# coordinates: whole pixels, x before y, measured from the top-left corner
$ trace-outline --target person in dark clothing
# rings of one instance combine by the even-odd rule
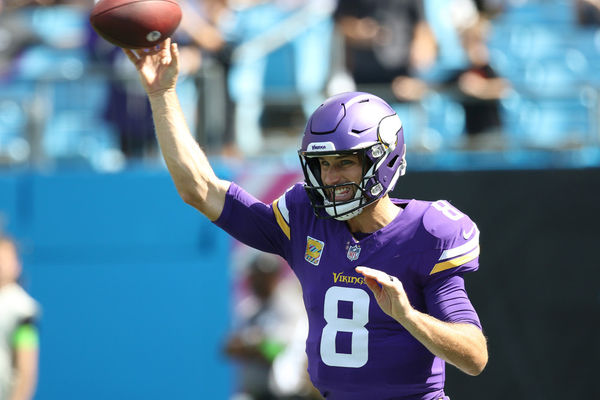
[[[359,89],[365,85],[390,85],[396,97],[400,100],[419,100],[426,91],[426,84],[415,77],[418,72],[426,69],[434,63],[437,52],[436,40],[425,18],[423,2],[419,0],[394,1],[370,0],[348,0],[339,2],[334,16],[338,29],[344,38],[345,48],[346,68]]]
[[[489,147],[496,147],[501,145],[502,123],[500,112],[500,100],[506,95],[509,85],[507,81],[499,76],[489,63],[489,55],[485,40],[488,29],[488,22],[480,18],[476,23],[464,28],[461,32],[461,38],[469,63],[466,67],[450,77],[447,83],[456,98],[464,108],[465,118],[465,132],[467,136],[466,146],[474,148]]]

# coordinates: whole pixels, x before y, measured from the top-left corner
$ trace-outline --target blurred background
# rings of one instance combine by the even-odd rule
[[[598,242],[600,171],[600,2],[593,0],[435,0],[412,1],[296,0],[179,0],[185,17],[174,37],[181,47],[182,71],[177,88],[189,126],[220,176],[234,181],[268,203],[301,178],[296,150],[308,115],[330,94],[351,90],[368,90],[386,99],[402,117],[407,147],[408,174],[396,185],[397,198],[447,199],[471,216],[481,228],[481,269],[466,281],[490,342],[490,363],[482,375],[474,379],[447,368],[447,393],[455,399],[555,399],[600,398],[593,367],[600,356],[600,277],[595,249]],[[238,399],[240,365],[227,349],[227,340],[240,318],[239,307],[247,298],[248,276],[255,254],[228,237],[179,199],[158,152],[148,105],[135,71],[117,48],[98,37],[88,23],[91,0],[0,0],[0,231],[17,238],[23,263],[22,286],[41,304],[39,382],[35,399]]]

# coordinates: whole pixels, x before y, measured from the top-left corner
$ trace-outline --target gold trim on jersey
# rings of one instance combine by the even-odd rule
[[[474,259],[479,256],[480,252],[480,248],[478,245],[474,250],[462,256],[441,262],[434,265],[434,267],[430,273],[430,275],[439,272],[462,265]]]
[[[279,199],[278,199],[273,202],[273,209],[275,214],[276,220],[281,229],[288,239],[289,240],[291,240],[290,233],[290,227],[281,212],[278,205],[279,201]]]

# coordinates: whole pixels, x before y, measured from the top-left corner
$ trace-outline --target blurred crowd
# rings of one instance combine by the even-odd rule
[[[505,150],[520,146],[562,148],[587,145],[597,140],[594,109],[598,84],[589,78],[600,53],[600,37],[597,33],[598,2],[589,0],[558,1],[460,0],[309,0],[179,0],[184,16],[174,38],[181,47],[182,71],[178,89],[186,117],[197,139],[208,153],[232,157],[246,157],[294,150],[306,118],[329,94],[358,89],[378,94],[392,104],[403,120],[408,146],[417,151],[462,150]],[[135,75],[119,49],[97,36],[88,21],[92,0],[0,0],[0,164],[5,165],[88,165],[101,170],[117,170],[132,162],[155,162],[159,161],[149,106]],[[558,132],[540,139],[537,131],[550,125]],[[555,51],[533,58],[545,46]]]

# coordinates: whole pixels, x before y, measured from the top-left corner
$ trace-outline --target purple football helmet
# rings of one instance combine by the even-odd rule
[[[374,202],[393,189],[399,176],[405,173],[406,164],[405,155],[406,151],[401,120],[392,108],[380,98],[369,93],[355,92],[347,92],[330,97],[312,114],[306,126],[299,155],[305,178],[305,187],[316,215],[323,218],[334,218],[338,220],[347,220],[359,214],[364,207]],[[352,199],[345,201],[330,200],[325,191],[335,191],[337,187],[348,186],[349,182],[333,185],[324,185],[321,178],[319,157],[325,156],[358,154],[363,164],[363,172],[361,182],[355,183],[356,193]]]

